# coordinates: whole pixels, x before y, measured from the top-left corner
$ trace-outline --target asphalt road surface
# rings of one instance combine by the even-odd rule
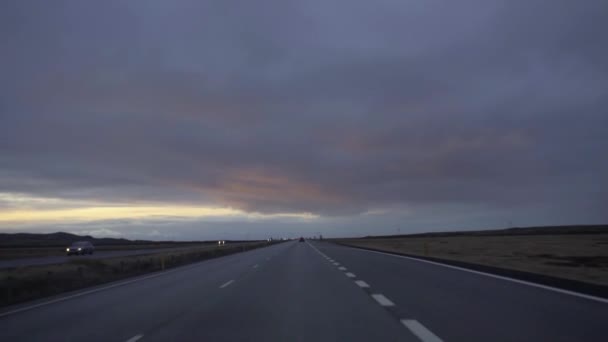
[[[581,296],[411,259],[318,242],[304,243],[293,241],[207,261],[45,300],[5,309],[0,314],[0,341],[11,341],[324,341],[605,341],[608,333],[608,301],[591,297]]]
[[[166,248],[158,248],[122,250],[109,250],[105,251],[101,250],[96,250],[93,255],[74,255],[70,256],[64,255],[55,256],[35,257],[14,259],[0,260],[0,269],[4,268],[40,265],[59,264],[67,262],[76,258],[93,259],[98,259],[115,257],[126,256],[141,255],[157,253],[204,247],[209,245],[195,247],[195,246],[176,247]]]

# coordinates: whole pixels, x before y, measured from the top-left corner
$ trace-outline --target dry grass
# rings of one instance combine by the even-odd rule
[[[153,254],[100,259],[74,259],[65,264],[30,266],[0,270],[0,306],[4,306],[91,286],[151,272],[179,266],[195,262],[262,247],[268,246],[272,243],[260,242],[254,243],[244,243],[221,246],[210,246]]]
[[[34,247],[30,248],[4,248],[0,249],[0,260],[18,259],[22,258],[39,257],[56,256],[65,255],[65,247]],[[96,246],[96,251],[125,250],[155,249],[168,248],[178,248],[202,246],[212,246],[215,244],[172,244],[168,243],[162,244],[147,244],[125,245],[112,245]]]
[[[446,259],[461,261],[523,271],[603,285],[608,285],[608,234],[591,234],[585,235],[490,236],[474,236],[407,238],[373,239],[343,239],[338,241],[349,245],[373,248],[387,251]]]

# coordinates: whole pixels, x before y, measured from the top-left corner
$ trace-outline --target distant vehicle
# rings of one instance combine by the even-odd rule
[[[305,241],[303,237],[300,237],[299,242],[304,242]]]
[[[77,241],[79,242],[74,242],[70,247],[66,248],[66,254],[69,256],[73,254],[80,255],[91,254],[91,256],[94,252],[95,248],[92,244],[91,242],[85,241]]]

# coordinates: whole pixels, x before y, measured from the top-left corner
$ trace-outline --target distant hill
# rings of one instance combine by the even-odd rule
[[[105,245],[122,245],[145,244],[158,244],[158,241],[131,240],[120,238],[97,238],[90,236],[84,236],[63,232],[59,232],[55,233],[46,234],[26,233],[0,233],[0,248],[5,247],[46,247],[65,246],[77,241],[89,241],[98,246]]]
[[[533,235],[563,235],[586,234],[608,234],[608,225],[565,225],[563,226],[550,226],[528,227],[516,227],[503,229],[487,230],[464,231],[444,232],[438,232],[422,233],[399,235],[371,236],[367,236],[362,238],[372,239],[376,238],[381,239],[389,238],[420,237],[442,237],[465,236],[510,236]]]
[[[63,232],[58,232],[49,234],[27,233],[0,233],[0,248],[54,247],[61,246],[66,246],[76,241],[90,241],[96,246],[106,246],[110,245],[114,246],[127,245],[184,245],[206,243],[217,243],[217,241],[161,241],[139,240],[130,240],[122,238],[96,238],[88,235],[84,236]],[[224,240],[228,243],[252,242],[257,240]]]

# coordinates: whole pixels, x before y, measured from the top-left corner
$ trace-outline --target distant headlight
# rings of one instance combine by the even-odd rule
[[[83,249],[82,248],[78,248],[79,251]]]
[[[66,248],[66,252],[67,250],[69,253],[70,249],[71,248]]]

